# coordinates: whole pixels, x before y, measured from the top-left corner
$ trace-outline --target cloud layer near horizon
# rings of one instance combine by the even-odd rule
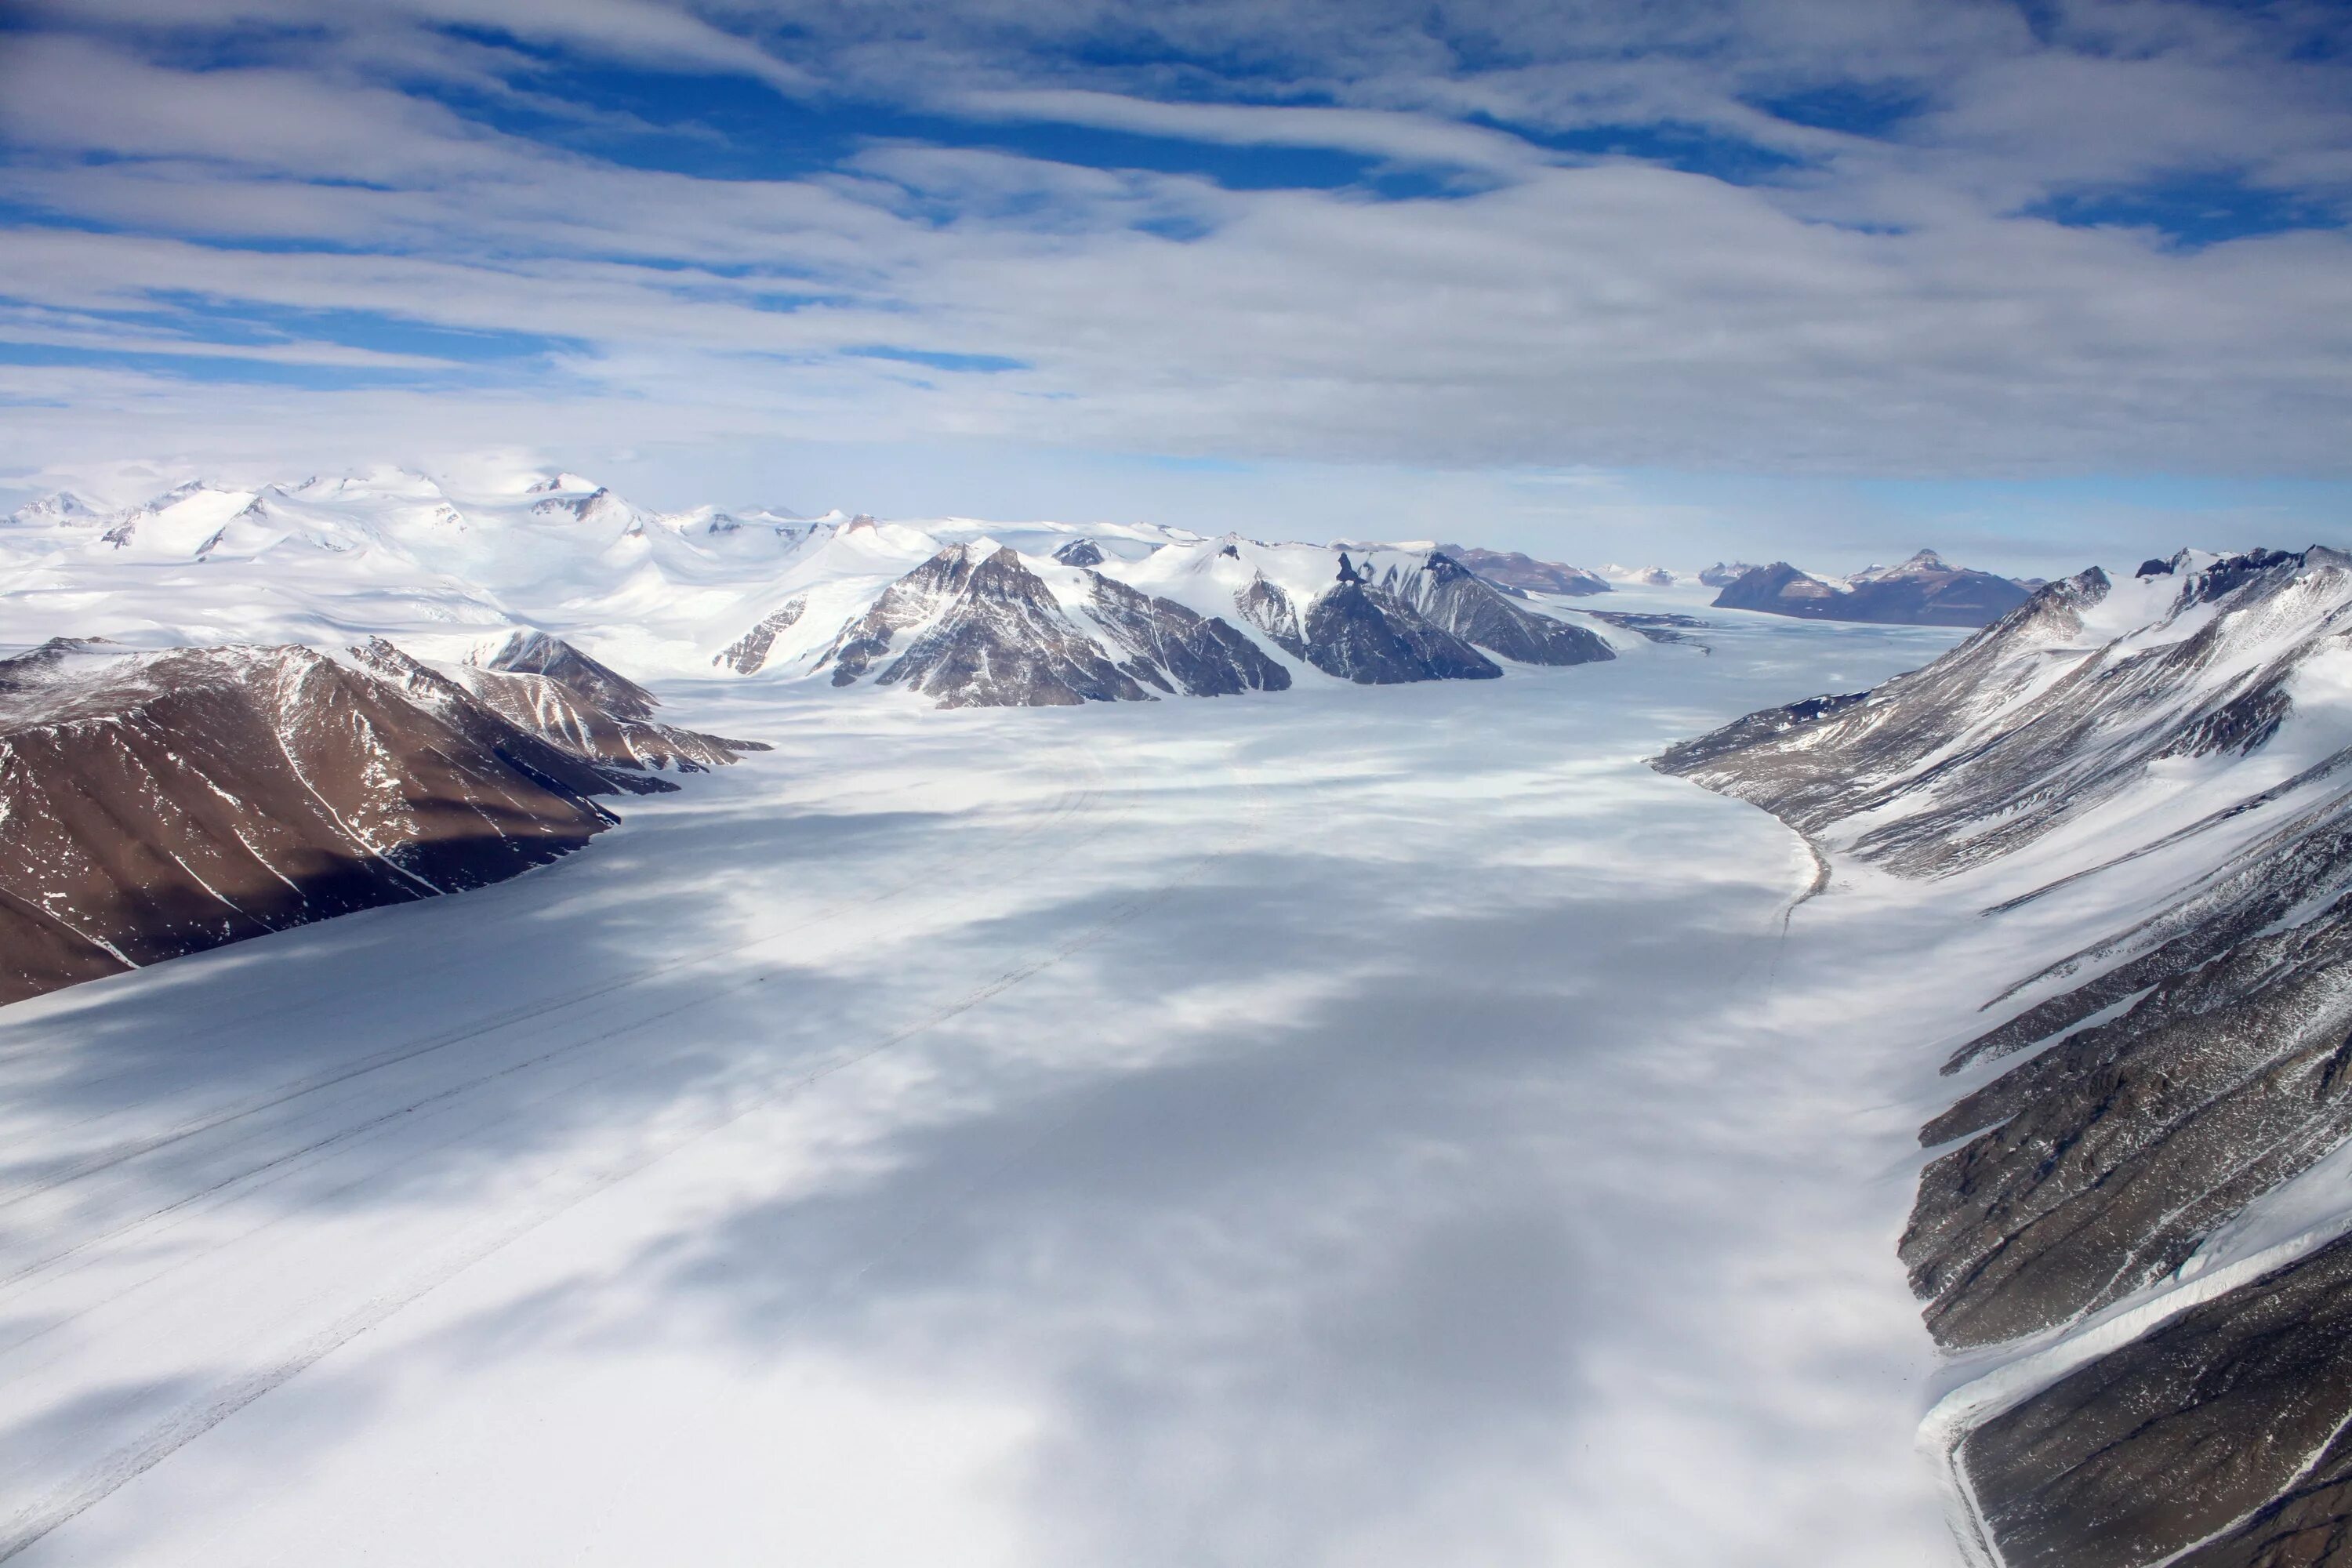
[[[1562,19],[1501,5],[727,5],[404,0],[358,9],[273,0],[75,0],[0,32],[0,205],[8,264],[0,292],[0,462],[22,473],[160,452],[402,452],[487,439],[526,445],[961,438],[1202,459],[1910,476],[2155,472],[2345,477],[2352,387],[2352,26],[2326,5],[1852,3],[1599,5]]]

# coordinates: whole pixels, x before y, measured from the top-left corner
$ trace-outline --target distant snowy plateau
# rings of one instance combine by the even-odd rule
[[[0,528],[0,1557],[30,1564],[1407,1565],[1477,1564],[2283,1568],[2352,1561],[2352,563],[2333,551],[2176,556],[2038,585],[1914,559],[1832,581],[1786,565],[1587,570],[1489,549],[1452,519],[1417,543],[1284,543],[1166,529],[646,510],[574,475],[376,472],[246,490],[192,484],[125,511],[54,497]]]

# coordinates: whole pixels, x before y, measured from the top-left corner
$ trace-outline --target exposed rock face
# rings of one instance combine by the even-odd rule
[[[777,637],[798,623],[806,607],[805,597],[794,597],[760,621],[712,659],[713,665],[744,675],[756,673],[766,666]]]
[[[1715,607],[1745,609],[1818,618],[1846,618],[1831,613],[1839,595],[1830,584],[1802,572],[1785,562],[1778,562],[1750,570],[1726,586],[1713,602]]]
[[[1291,657],[1303,659],[1307,657],[1304,627],[1298,611],[1284,590],[1259,574],[1236,595],[1236,608],[1244,619]]]
[[[1015,550],[1003,546],[964,573],[955,595],[936,618],[878,678],[880,685],[903,685],[938,699],[941,707],[1074,705],[1087,700],[1143,700],[1150,697],[1132,674],[1118,667],[1065,615],[1044,582],[1022,564]]]
[[[1807,833],[1902,800],[1910,809],[1856,837],[1853,851],[1906,875],[1935,875],[2013,849],[2137,776],[2179,738],[2165,731],[2137,747],[2080,747],[2093,728],[2082,703],[2105,672],[2129,684],[2112,692],[2111,717],[2123,725],[2158,715],[2135,700],[2163,682],[2163,672],[2097,653],[2053,683],[2035,680],[2048,653],[2082,637],[2081,609],[2105,597],[2109,581],[2096,568],[2046,587],[2027,605],[1928,666],[1858,697],[1825,698],[1751,716],[1718,732],[1667,750],[1659,766],[1763,806]],[[1969,766],[1929,770],[1933,761],[1968,752]],[[2075,789],[2049,790],[2053,769]]]
[[[518,633],[485,661],[462,672],[470,693],[509,722],[593,764],[616,787],[641,795],[676,787],[646,775],[647,769],[692,773],[733,763],[740,752],[768,749],[762,743],[734,741],[652,722],[658,700],[649,692],[561,640],[539,632]]]
[[[1101,549],[1092,538],[1082,537],[1071,541],[1054,552],[1054,559],[1063,564],[1076,567],[1092,567],[1103,564],[1105,558]]]
[[[1431,552],[1419,569],[1402,573],[1391,570],[1381,587],[1432,626],[1468,644],[1521,663],[1560,666],[1606,660],[1615,658],[1606,642],[1591,631],[1541,614],[1512,600],[1443,551]]]
[[[817,659],[815,668],[833,668],[832,683],[837,687],[852,685],[867,674],[875,660],[888,653],[898,634],[933,620],[965,589],[977,564],[972,546],[961,544],[945,547],[889,586],[864,613],[843,628],[831,647]]]
[[[1968,1436],[1961,1451],[2008,1568],[2130,1568],[2173,1560],[2182,1568],[2305,1568],[2344,1562],[2352,1545],[2352,1437],[2344,1422],[2352,1406],[2352,1240],[2345,1240],[2188,1311],[1989,1421]],[[2174,1552],[2204,1542],[2176,1561]]]
[[[1651,642],[1695,647],[1702,653],[1712,652],[1710,646],[1701,638],[1691,634],[1707,629],[1712,624],[1696,617],[1675,614],[1620,612],[1587,610],[1582,613],[1612,626],[1633,631]]]
[[[2352,1136],[2352,748],[2326,749],[2282,780],[2274,768],[2199,819],[2116,847],[2115,865],[2267,826],[2202,868],[2132,927],[2089,944],[2011,988],[2037,997],[1958,1050],[1947,1072],[2014,1053],[2022,1059],[1922,1129],[1927,1145],[1959,1144],[1927,1165],[1901,1251],[1939,1342],[1976,1348],[2071,1327],[2127,1298],[2163,1303],[2230,1222]],[[1878,689],[1759,714],[1662,757],[1658,765],[1764,805],[1811,835],[1906,876],[1940,876],[2016,850],[2139,785],[2158,764],[2197,757],[2221,763],[2258,752],[2296,718],[2297,693],[2332,691],[2352,654],[2352,557],[2316,548],[2296,555],[2261,551],[2142,576],[2154,618],[2087,636],[2087,617],[2117,590],[2095,570],[2057,584],[1936,663]],[[2352,1243],[2338,1242],[2176,1316],[1981,1424],[1959,1451],[1986,1526],[2010,1566],[2148,1563],[2279,1564],[2337,1561],[2352,1532]]]
[[[1253,641],[1221,619],[1202,616],[1167,599],[1153,597],[1100,574],[1089,573],[1094,598],[1087,612],[1107,635],[1132,656],[1121,666],[1131,674],[1163,691],[1177,690],[1194,696],[1234,694],[1251,689],[1285,690],[1292,684],[1289,670],[1263,652]]]
[[[1584,596],[1612,592],[1609,582],[1595,573],[1563,563],[1539,560],[1517,552],[1502,552],[1447,543],[1439,545],[1436,550],[1489,582],[1515,591]]]
[[[1749,573],[1760,569],[1754,563],[1742,562],[1717,563],[1698,573],[1698,581],[1704,585],[1720,588],[1727,588]]]
[[[562,687],[582,701],[592,703],[614,719],[647,720],[658,703],[651,693],[560,638],[537,631],[514,632],[497,650],[474,661],[478,668],[501,673],[541,677]]]
[[[0,1001],[353,910],[484,885],[569,852],[616,820],[559,778],[532,736],[506,733],[493,743],[409,700],[391,684],[300,647],[184,649],[145,654],[58,645],[0,664]]]
[[[1429,623],[1409,605],[1384,590],[1365,584],[1346,554],[1341,554],[1338,584],[1315,598],[1305,617],[1305,659],[1328,673],[1362,684],[1384,684],[1442,679],[1492,679],[1501,676],[1500,668],[1455,635]]]
[[[397,690],[406,700],[466,735],[474,743],[530,775],[584,796],[668,791],[677,786],[623,770],[609,771],[596,760],[569,749],[506,716],[456,679],[417,661],[383,638],[373,638],[349,650],[352,662]]]
[[[1726,585],[1713,603],[1717,606],[1812,618],[1871,623],[1978,626],[1988,625],[2025,603],[2031,591],[2020,584],[1982,572],[1950,567],[1931,551],[1922,551],[1900,566],[1857,574],[1846,592],[1781,562],[1750,569]]]
[[[843,631],[817,665],[834,664],[834,684],[850,685],[906,639],[876,679],[879,686],[906,686],[937,699],[940,706],[1063,706],[1095,700],[1149,700],[1157,693],[1205,696],[1287,689],[1291,673],[1234,626],[1088,569],[1080,569],[1085,595],[1067,607],[1012,548],[956,545],[941,551],[895,584]]]

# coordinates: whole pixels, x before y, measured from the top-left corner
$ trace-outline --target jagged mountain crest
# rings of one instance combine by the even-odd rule
[[[1343,552],[1339,563],[1339,580],[1310,602],[1304,617],[1304,658],[1323,672],[1360,684],[1384,684],[1441,679],[1493,679],[1503,671],[1466,642],[1424,619],[1419,613],[1387,591],[1369,584]]]
[[[1434,626],[1474,647],[1521,663],[1559,666],[1609,660],[1616,656],[1599,635],[1517,603],[1472,570],[1441,551],[1433,551],[1416,569],[1391,568],[1381,586]]]

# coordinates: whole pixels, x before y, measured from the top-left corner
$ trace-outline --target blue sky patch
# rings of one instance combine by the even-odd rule
[[[2339,229],[2347,226],[2344,210],[2286,192],[2253,184],[2236,175],[2211,173],[2185,174],[2130,188],[2076,192],[2055,195],[2026,208],[2023,214],[2073,226],[2154,228],[2172,246],[2192,249],[2236,239],[2307,229]]]
[[[903,363],[947,372],[992,374],[1034,368],[1030,362],[1006,356],[921,350],[888,345],[865,345],[840,350],[845,357]]]

